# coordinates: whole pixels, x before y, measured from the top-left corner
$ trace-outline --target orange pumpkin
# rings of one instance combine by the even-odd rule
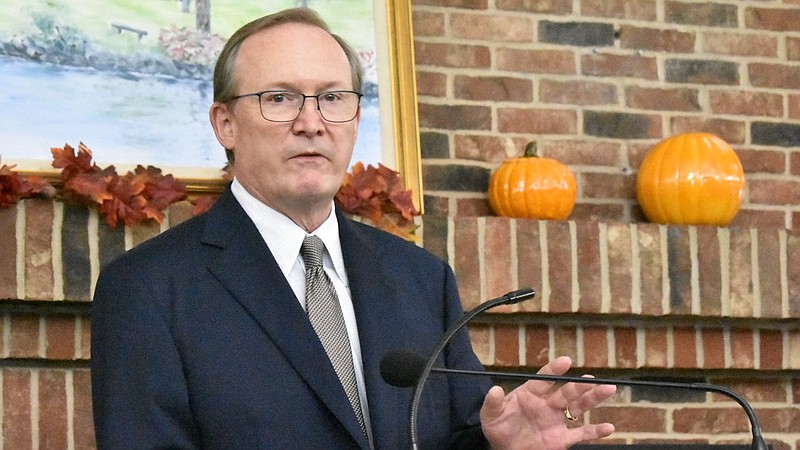
[[[490,205],[497,215],[510,217],[559,220],[567,219],[574,207],[576,196],[576,184],[574,175],[568,167],[554,159],[538,157],[535,153],[535,143],[531,142],[526,148],[525,156],[506,160],[493,174],[490,179],[488,192]]]
[[[723,226],[728,225],[740,208],[745,193],[745,179],[742,165],[737,155],[728,143],[716,136],[708,133],[683,133],[663,140],[648,152],[637,175],[637,199],[645,214],[651,222],[682,225],[710,225]]]

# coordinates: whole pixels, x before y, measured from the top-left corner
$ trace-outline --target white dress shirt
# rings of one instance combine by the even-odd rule
[[[305,310],[305,267],[300,251],[303,240],[308,233],[286,216],[266,205],[251,195],[235,178],[231,186],[232,193],[255,225],[274,257],[301,305]],[[336,289],[348,334],[361,404],[368,436],[372,443],[372,437],[363,371],[363,367],[357,325],[342,254],[337,221],[332,204],[330,216],[311,234],[319,237],[325,245],[326,251],[323,255],[323,267]]]

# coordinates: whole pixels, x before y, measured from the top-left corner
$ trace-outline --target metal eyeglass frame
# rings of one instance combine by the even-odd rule
[[[327,91],[314,95],[306,95],[295,91],[283,90],[276,90],[266,90],[253,93],[243,94],[235,96],[230,99],[232,101],[240,98],[254,96],[258,98],[259,110],[262,117],[266,120],[271,122],[282,123],[292,122],[297,119],[302,112],[307,98],[315,98],[317,106],[316,108],[323,120],[332,123],[345,123],[354,120],[358,113],[361,98],[364,97],[362,93],[356,91],[346,90]],[[288,120],[275,120],[267,118],[264,114],[262,106],[261,96],[268,93],[290,93],[302,96],[302,100],[295,117]],[[345,120],[331,120],[326,118],[320,107],[319,97],[322,96],[336,93],[349,93],[356,94],[358,98],[357,106],[352,118]]]

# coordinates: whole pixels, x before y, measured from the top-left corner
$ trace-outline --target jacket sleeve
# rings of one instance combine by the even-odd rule
[[[143,279],[143,270],[123,258],[109,265],[101,274],[96,287],[91,314],[91,365],[93,409],[97,447],[101,449],[137,449],[160,448],[189,449],[200,448],[199,433],[193,421],[179,353],[174,344],[169,327],[169,302],[166,298],[166,289],[160,289],[155,279]]]

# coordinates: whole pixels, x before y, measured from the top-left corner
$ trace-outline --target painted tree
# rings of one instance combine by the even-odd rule
[[[207,33],[211,33],[211,21],[210,0],[195,0],[196,12],[196,29],[203,32]]]

